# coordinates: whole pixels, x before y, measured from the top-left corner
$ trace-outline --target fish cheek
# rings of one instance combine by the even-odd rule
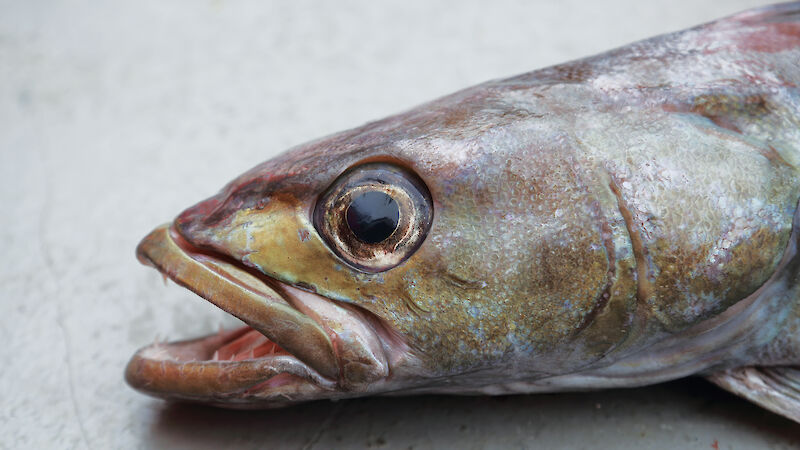
[[[541,255],[532,271],[528,287],[535,302],[529,306],[537,311],[529,316],[536,320],[529,325],[532,340],[543,343],[542,353],[546,355],[544,359],[553,358],[552,366],[564,370],[582,366],[601,357],[620,342],[628,332],[627,319],[633,306],[628,289],[615,276],[616,270],[609,267],[609,258],[605,250],[598,243],[601,238],[597,231],[590,226],[591,222],[587,219],[583,228],[579,227],[565,239],[571,245],[564,245],[559,242],[544,242],[532,253]],[[573,223],[580,223],[578,215]]]
[[[374,274],[360,272],[348,266],[331,251],[316,232],[307,214],[308,206],[290,195],[283,198],[273,198],[265,208],[239,211],[224,232],[220,232],[220,239],[226,239],[225,247],[238,250],[230,252],[247,264],[280,281],[313,291],[332,300],[355,304],[387,322],[396,331],[402,334],[414,326],[407,323],[417,317],[407,304],[410,298],[404,275],[409,267],[402,265],[387,272]]]
[[[484,193],[488,199],[478,201],[471,186],[456,186],[455,192],[441,200],[445,203],[429,237],[429,246],[420,250],[437,254],[418,258],[426,261],[414,281],[414,298],[428,310],[414,332],[428,354],[446,370],[458,371],[483,366],[497,367],[513,355],[517,363],[526,358],[530,367],[540,371],[560,370],[580,366],[605,354],[626,338],[635,308],[635,286],[631,271],[632,261],[613,256],[613,246],[604,245],[606,219],[601,220],[591,194],[585,190],[569,189],[569,172],[553,170],[549,177],[529,177],[544,180],[536,192],[546,192],[545,210],[518,203],[519,193],[499,189]],[[500,210],[516,216],[515,221],[493,211]],[[553,173],[564,173],[562,179],[554,179]],[[530,181],[515,185],[530,186]]]
[[[238,211],[224,232],[220,233],[219,239],[226,239],[226,247],[237,250],[231,252],[246,264],[253,266],[268,275],[286,283],[312,288],[324,295],[328,293],[336,293],[336,299],[347,298],[352,292],[352,271],[344,266],[327,248],[315,231],[307,216],[307,207],[303,202],[290,196],[272,198],[268,205],[261,209],[247,209]]]

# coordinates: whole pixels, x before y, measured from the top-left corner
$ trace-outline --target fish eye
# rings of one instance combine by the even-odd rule
[[[384,241],[392,235],[397,227],[399,219],[399,207],[396,201],[389,195],[384,192],[372,191],[360,194],[351,200],[346,213],[346,221],[353,235],[359,240],[367,244],[374,244]]]
[[[397,165],[385,163],[367,163],[349,169],[337,178],[319,198],[314,209],[313,218],[315,227],[334,253],[351,266],[365,272],[375,273],[385,271],[401,263],[417,250],[427,234],[432,222],[433,208],[430,194],[426,186],[415,174]]]

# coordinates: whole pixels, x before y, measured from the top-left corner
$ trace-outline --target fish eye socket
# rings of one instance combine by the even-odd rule
[[[401,167],[386,163],[366,163],[347,170],[319,197],[313,213],[314,226],[334,253],[350,265],[364,272],[375,273],[391,269],[412,255],[419,247],[426,236],[432,222],[433,210],[431,198],[428,189],[416,175]]]

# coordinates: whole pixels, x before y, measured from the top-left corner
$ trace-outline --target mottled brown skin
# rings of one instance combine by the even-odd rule
[[[228,256],[275,279],[370,312],[405,341],[413,357],[390,368],[405,386],[485,386],[509,380],[530,380],[610,366],[719,315],[758,290],[774,274],[787,248],[800,193],[800,24],[796,6],[748,13],[687,31],[648,40],[598,56],[467,89],[389,118],[304,145],[262,164],[230,183],[221,193],[183,212],[175,221],[176,229],[193,245]],[[434,205],[434,220],[425,242],[403,263],[383,273],[367,274],[345,264],[326,244],[313,225],[312,214],[319,196],[347,169],[368,162],[388,162],[415,172],[429,188]],[[753,348],[766,344],[784,324],[786,314],[763,325],[773,331],[743,330]],[[741,363],[741,351],[734,356],[721,350],[702,367],[724,367]],[[797,296],[780,308],[792,309]]]

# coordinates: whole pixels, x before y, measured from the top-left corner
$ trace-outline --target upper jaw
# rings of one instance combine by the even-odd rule
[[[138,246],[137,255],[142,263],[153,266],[166,276],[240,319],[279,346],[280,352],[257,357],[240,357],[235,360],[214,359],[214,350],[230,343],[246,331],[240,330],[177,343],[151,345],[138,351],[131,360],[126,370],[126,380],[135,388],[160,397],[218,402],[233,406],[280,406],[293,401],[340,396],[336,392],[367,389],[368,385],[385,379],[390,373],[386,353],[392,352],[381,338],[375,322],[356,309],[344,308],[321,296],[286,285],[219,255],[205,253],[192,245],[169,224],[154,229]]]

